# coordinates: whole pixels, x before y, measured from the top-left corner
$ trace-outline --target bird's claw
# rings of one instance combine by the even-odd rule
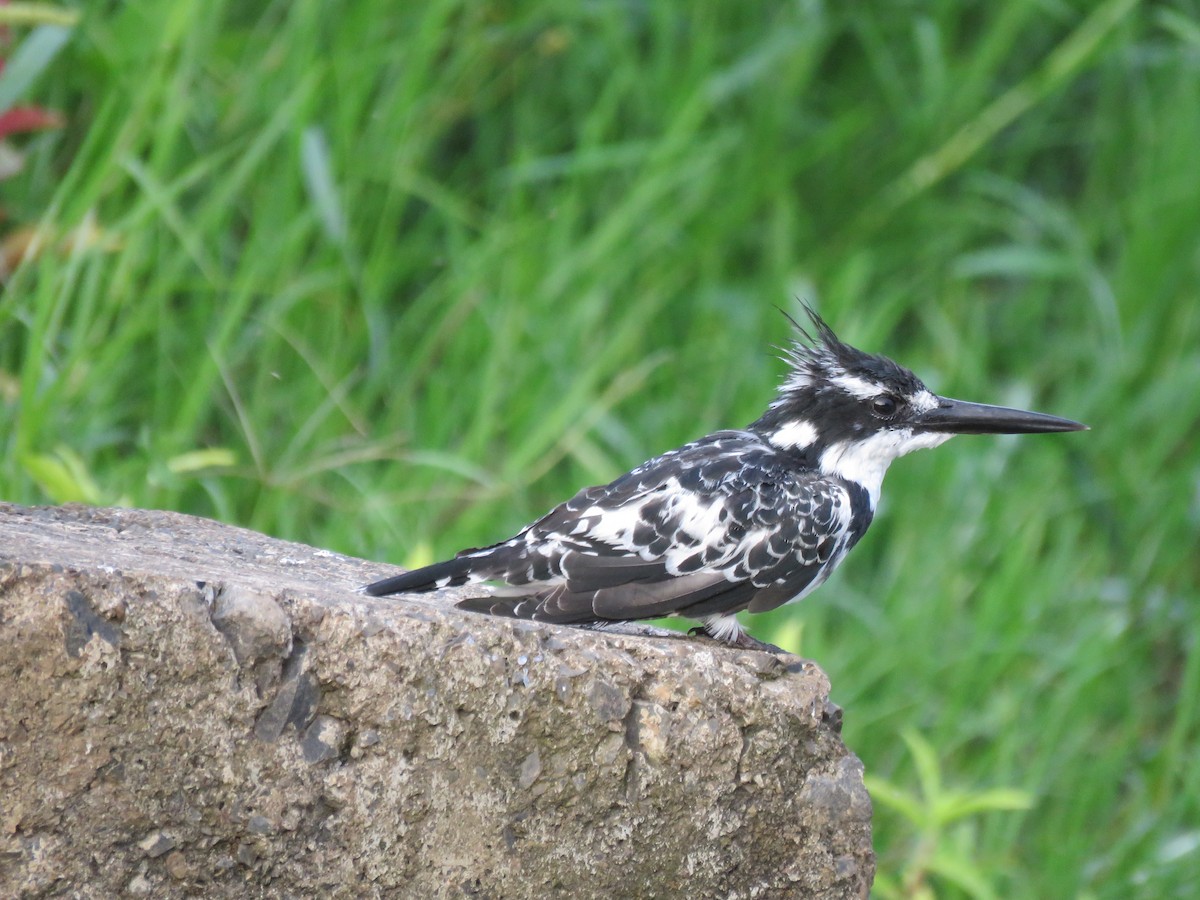
[[[688,630],[687,634],[694,637],[698,636],[705,637],[727,646],[739,649],[770,653],[776,655],[794,655],[779,646],[758,640],[744,631],[739,632],[736,638],[730,640],[718,638],[708,632],[704,626],[696,626]]]

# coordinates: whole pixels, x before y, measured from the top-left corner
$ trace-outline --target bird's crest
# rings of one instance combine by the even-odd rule
[[[867,353],[842,342],[810,305],[802,304],[812,326],[811,331],[789,314],[785,313],[797,333],[796,339],[782,350],[782,358],[790,368],[781,387],[782,401],[804,392],[818,394],[831,389],[838,389],[859,397],[873,396],[886,390],[909,394],[925,388],[912,372],[884,356]]]

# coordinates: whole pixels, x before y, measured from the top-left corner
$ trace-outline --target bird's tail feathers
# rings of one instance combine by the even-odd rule
[[[381,596],[402,593],[426,592],[449,586],[461,585],[480,578],[473,576],[472,568],[478,562],[468,557],[458,557],[447,561],[437,563],[374,582],[365,586],[363,592],[372,596]]]
[[[537,619],[559,623],[571,623],[591,621],[596,617],[589,612],[577,613],[554,617],[545,615],[545,600],[547,596],[562,592],[562,588],[553,588],[549,591],[541,590],[532,590],[527,586],[501,587],[494,589],[486,595],[465,598],[455,603],[456,608],[469,611],[522,619]]]

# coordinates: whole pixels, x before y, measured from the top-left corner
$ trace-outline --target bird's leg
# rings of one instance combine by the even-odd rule
[[[794,655],[776,645],[761,641],[753,637],[745,631],[739,631],[736,637],[730,638],[719,637],[711,633],[706,626],[695,626],[688,631],[689,636],[703,636],[725,645],[739,649],[750,650],[769,653],[777,655]]]
[[[752,650],[777,655],[794,655],[778,646],[770,643],[758,640],[743,630],[735,639],[730,642],[731,645],[740,649]]]

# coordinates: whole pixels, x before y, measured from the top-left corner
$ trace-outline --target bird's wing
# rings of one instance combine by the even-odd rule
[[[824,571],[851,531],[851,498],[843,483],[789,467],[776,451],[751,432],[721,432],[648,462],[609,485],[584,490],[509,541],[481,550],[465,552],[477,574],[506,583],[491,597],[466,602],[469,609],[563,622],[637,619],[678,613],[695,616],[774,607],[800,593]]]

